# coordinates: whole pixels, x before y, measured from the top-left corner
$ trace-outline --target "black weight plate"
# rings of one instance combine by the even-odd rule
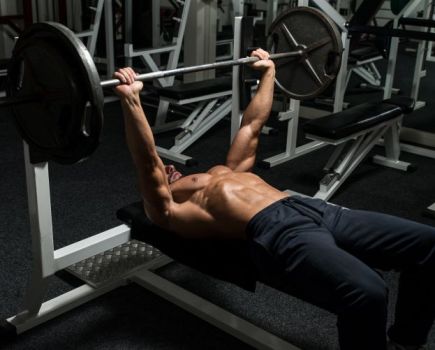
[[[299,57],[290,57],[276,61],[276,84],[289,97],[300,100],[311,99],[323,92],[335,79],[340,68],[343,48],[342,49],[341,35],[333,21],[319,10],[308,7],[296,7],[288,10],[283,13],[273,22],[269,31],[270,51],[274,53],[286,52],[305,49],[304,54]]]
[[[30,148],[48,160],[52,160],[64,164],[76,163],[92,154],[98,146],[103,122],[103,105],[104,99],[97,70],[89,53],[81,41],[67,28],[59,23],[35,23],[21,35],[15,46],[8,73],[8,96],[15,97],[37,96],[36,101],[14,105],[13,110],[17,126],[23,139],[29,144]]]

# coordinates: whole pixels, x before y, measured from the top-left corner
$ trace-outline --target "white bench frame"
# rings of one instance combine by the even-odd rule
[[[337,146],[324,168],[326,173],[320,182],[318,190],[314,197],[326,200],[330,199],[338,189],[379,141],[383,136],[385,147],[385,156],[376,155],[373,159],[374,163],[405,171],[408,170],[411,164],[399,160],[400,153],[400,149],[397,149],[395,140],[398,138],[400,126],[403,115],[384,122],[367,129],[338,140],[329,139],[307,134],[305,137],[318,141]]]

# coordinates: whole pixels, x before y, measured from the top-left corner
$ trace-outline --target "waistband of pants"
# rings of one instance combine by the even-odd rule
[[[245,231],[248,238],[251,238],[255,231],[254,229],[259,221],[263,220],[264,217],[270,217],[271,213],[275,212],[279,208],[284,205],[287,206],[292,206],[291,203],[296,200],[303,200],[303,197],[296,195],[291,195],[293,196],[286,197],[274,202],[257,213],[251,218],[246,227]]]
[[[333,224],[340,215],[342,207],[331,204],[319,199],[310,197],[305,197],[298,195],[293,195],[279,200],[271,204],[253,216],[246,227],[246,234],[248,238],[251,238],[260,227],[265,226],[265,222],[274,217],[274,214],[281,210],[282,206],[292,209],[292,212],[297,212],[298,214],[309,218],[319,226],[325,226],[324,216],[326,213],[333,214],[333,218],[328,215],[328,219],[334,219],[330,222]]]

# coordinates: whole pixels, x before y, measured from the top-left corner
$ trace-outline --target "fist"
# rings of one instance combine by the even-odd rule
[[[118,70],[113,74],[113,78],[120,80],[122,83],[114,88],[115,93],[121,97],[124,97],[136,94],[139,94],[143,87],[143,82],[135,80],[137,75],[131,67],[125,67],[127,68],[122,68]]]
[[[258,57],[260,61],[257,61],[251,64],[251,67],[256,70],[265,71],[268,69],[274,69],[275,66],[273,61],[271,59],[270,61],[270,56],[268,52],[260,48],[253,51],[250,56],[253,57]]]

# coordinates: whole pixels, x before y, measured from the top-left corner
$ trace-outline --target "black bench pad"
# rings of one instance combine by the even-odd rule
[[[392,96],[391,98],[383,101],[385,103],[396,105],[402,108],[404,114],[407,114],[412,113],[415,107],[415,100],[412,98],[404,96]]]
[[[122,208],[117,211],[117,217],[131,227],[131,238],[139,240],[148,243],[176,261],[219,279],[233,283],[249,291],[255,291],[256,281],[255,271],[249,256],[247,241],[243,240],[215,239],[185,239],[178,236],[153,224],[146,216],[141,201]]]
[[[197,82],[188,83],[176,85],[169,87],[161,87],[155,88],[159,96],[168,98],[176,100],[181,100],[215,93],[224,92],[232,89],[232,77],[227,76],[217,78],[205,80]]]
[[[369,102],[352,107],[341,112],[336,113],[307,122],[303,127],[304,132],[314,136],[331,140],[339,140],[368,129],[387,121],[411,112],[413,108],[414,104],[412,99],[405,97],[401,97],[379,102]]]
[[[355,64],[359,61],[365,61],[379,57],[383,58],[378,48],[377,48],[373,46],[366,45],[368,46],[363,46],[353,49],[349,54],[349,63],[351,64]]]

